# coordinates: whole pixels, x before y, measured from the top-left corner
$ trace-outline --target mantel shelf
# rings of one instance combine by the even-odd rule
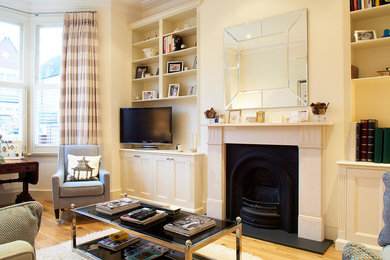
[[[390,163],[378,163],[370,162],[354,161],[350,161],[345,160],[341,161],[337,161],[336,163],[339,165],[349,166],[358,168],[365,167],[374,168],[378,168],[382,169],[384,168],[389,169],[390,167]]]
[[[323,122],[307,122],[305,123],[256,123],[236,124],[231,123],[225,124],[217,124],[219,123],[213,124],[205,124],[205,126],[212,127],[268,127],[279,126],[283,127],[294,126],[329,126],[333,125],[333,123]]]

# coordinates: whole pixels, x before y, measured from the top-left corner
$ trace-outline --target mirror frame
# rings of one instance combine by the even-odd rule
[[[262,18],[249,22],[225,28],[224,31],[224,74],[224,105],[226,110],[245,109],[270,108],[293,107],[307,107],[309,104],[308,63],[308,26],[307,9],[301,9],[269,17]],[[244,90],[244,92],[240,86],[240,52],[237,51],[237,82],[235,87],[234,84],[227,85],[226,79],[227,67],[227,63],[225,53],[226,42],[225,38],[227,33],[233,40],[237,41],[237,50],[239,49],[239,42],[231,34],[228,30],[254,23],[262,23],[263,20],[285,15],[297,13],[297,17],[292,21],[291,26],[289,26],[284,30],[278,31],[271,34],[263,34],[261,27],[261,36],[253,38],[256,39],[266,37],[273,34],[288,33],[297,21],[303,18],[304,26],[304,36],[302,37],[305,47],[305,53],[302,57],[305,61],[305,79],[299,80],[298,79],[296,93],[291,89],[289,82],[290,77],[289,72],[290,67],[288,53],[286,62],[287,70],[287,85],[282,90],[290,91],[296,98],[296,105],[286,105],[264,106],[264,97],[263,95],[265,91],[269,91],[276,90],[280,91],[281,89],[279,88]],[[234,101],[237,101],[239,96],[246,93],[258,93],[261,98],[261,106],[245,107],[233,106]],[[228,91],[234,88],[236,89],[234,93],[227,96]],[[287,42],[283,42],[286,46],[288,52],[290,43],[287,39]],[[301,94],[306,97],[302,99]],[[249,41],[246,38],[245,41]]]

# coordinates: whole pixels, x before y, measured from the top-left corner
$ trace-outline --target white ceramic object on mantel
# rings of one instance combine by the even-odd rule
[[[158,52],[157,49],[151,48],[145,48],[143,49],[142,49],[144,53],[146,58],[150,58],[156,56]]]

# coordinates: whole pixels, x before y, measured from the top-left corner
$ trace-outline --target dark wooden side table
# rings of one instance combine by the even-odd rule
[[[19,178],[15,179],[0,180],[0,184],[18,182],[23,182],[23,190],[17,197],[15,202],[18,203],[34,200],[31,196],[28,191],[28,184],[37,184],[39,177],[39,163],[36,161],[31,161],[27,159],[13,159],[9,160],[5,159],[5,162],[0,163],[0,175],[7,174],[18,173]]]

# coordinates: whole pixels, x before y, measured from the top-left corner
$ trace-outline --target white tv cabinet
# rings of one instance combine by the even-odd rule
[[[186,211],[202,214],[205,213],[205,191],[202,187],[206,187],[202,160],[205,155],[198,153],[178,152],[174,150],[150,150],[120,149],[122,182],[124,182],[125,191],[129,196],[154,203],[175,205]]]

